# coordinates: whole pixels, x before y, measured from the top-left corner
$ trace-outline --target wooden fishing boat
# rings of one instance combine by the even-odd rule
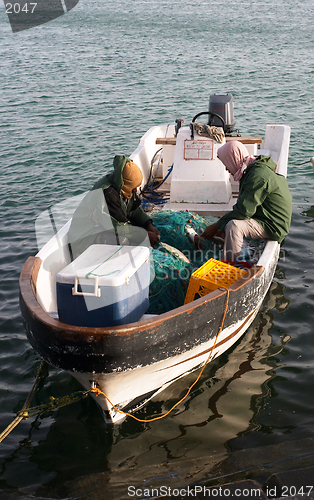
[[[219,287],[194,300],[175,309],[158,315],[142,315],[138,320],[114,326],[79,326],[61,322],[58,316],[56,289],[57,274],[71,263],[67,237],[71,221],[69,220],[40,250],[37,255],[27,259],[20,276],[20,305],[29,341],[42,358],[50,364],[67,371],[79,381],[85,389],[98,387],[107,397],[94,395],[107,421],[116,423],[125,417],[123,412],[132,413],[174,381],[209,362],[230,348],[245,332],[256,316],[273,278],[280,252],[280,245],[275,241],[268,241],[257,263],[230,285]],[[166,198],[165,207],[174,210],[187,210],[204,215],[220,215],[230,210],[237,196],[237,185],[233,182],[216,155],[217,148],[221,145],[214,139],[200,135],[191,127],[177,122],[172,125],[154,126],[144,134],[131,157],[143,171],[144,185],[159,167],[161,181],[157,191]],[[286,176],[290,135],[290,127],[283,125],[268,125],[264,137],[251,137],[233,136],[226,124],[226,115],[210,110],[207,114],[224,128],[223,142],[235,139],[244,142],[251,154],[265,154],[271,156],[277,165],[276,170],[279,174]],[[191,122],[196,123],[199,113]],[[208,163],[212,166],[208,176]],[[161,147],[163,155],[160,162]]]

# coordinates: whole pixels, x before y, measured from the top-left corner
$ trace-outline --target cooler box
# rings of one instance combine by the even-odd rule
[[[150,249],[142,246],[123,246],[99,244],[91,246],[69,265],[57,274],[57,301],[59,320],[64,323],[79,326],[103,327],[120,325],[132,322],[138,321],[147,310],[149,306],[150,262]]]

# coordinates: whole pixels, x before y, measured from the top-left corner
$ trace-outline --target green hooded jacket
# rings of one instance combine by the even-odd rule
[[[113,163],[113,170],[104,176],[95,183],[92,190],[99,189],[104,190],[111,186],[114,186],[116,190],[120,195],[120,199],[121,207],[126,217],[131,224],[135,226],[143,227],[151,220],[141,207],[141,202],[138,196],[135,193],[126,205],[121,192],[123,185],[123,179],[122,175],[123,169],[126,163],[133,160],[125,156],[115,156]],[[112,217],[114,225],[122,224]]]
[[[232,219],[243,220],[251,218],[255,220],[261,225],[268,235],[270,239],[275,240],[281,243],[289,231],[291,222],[292,208],[292,197],[289,190],[286,178],[274,172],[276,166],[271,157],[263,156],[259,156],[255,162],[248,166],[240,181],[240,187],[238,199],[232,210],[220,218],[217,222],[218,227],[223,231],[227,223]]]
[[[68,235],[69,248],[73,259],[77,258],[84,251],[92,244],[118,244],[141,245],[150,246],[147,232],[143,227],[150,219],[140,206],[140,200],[135,194],[126,205],[120,193],[121,206],[126,216],[127,222],[119,222],[110,216],[104,194],[103,190],[112,185],[120,192],[123,185],[122,171],[126,162],[131,160],[125,156],[116,156],[113,163],[114,169],[95,183],[92,189],[88,192],[75,210],[71,223]]]

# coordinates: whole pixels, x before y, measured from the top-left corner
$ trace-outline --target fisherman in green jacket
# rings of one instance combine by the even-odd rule
[[[128,157],[119,155],[114,158],[112,170],[95,183],[91,191],[89,191],[75,211],[69,231],[69,247],[74,259],[91,245],[96,243],[115,244],[145,245],[145,238],[153,247],[160,241],[160,233],[152,224],[152,220],[144,211],[141,206],[141,201],[136,192],[138,187],[142,184],[143,176],[139,167]]]
[[[264,156],[250,156],[246,147],[238,141],[230,141],[218,149],[217,155],[227,169],[239,183],[239,195],[233,210],[222,216],[216,223],[210,224],[200,236],[210,240],[215,236],[225,236],[223,260],[235,261],[241,259],[241,250],[244,237],[256,239],[268,239],[275,240],[281,243],[288,233],[290,227],[292,211],[292,199],[285,176],[274,173],[276,165],[270,157]]]
[[[113,163],[113,170],[94,184],[93,190],[100,188],[103,190],[109,213],[116,224],[121,224],[129,223],[134,226],[143,227],[147,231],[150,242],[153,246],[159,242],[160,238],[160,232],[152,224],[152,220],[142,208],[140,199],[137,194],[137,189],[142,183],[143,179],[143,175],[140,169],[132,160],[125,156],[115,156]]]

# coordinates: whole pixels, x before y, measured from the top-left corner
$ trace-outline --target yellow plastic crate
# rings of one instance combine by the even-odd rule
[[[191,303],[194,299],[196,294],[201,297],[220,287],[226,288],[236,281],[246,273],[246,271],[235,267],[226,263],[214,259],[210,259],[192,274],[190,280],[184,304]]]

